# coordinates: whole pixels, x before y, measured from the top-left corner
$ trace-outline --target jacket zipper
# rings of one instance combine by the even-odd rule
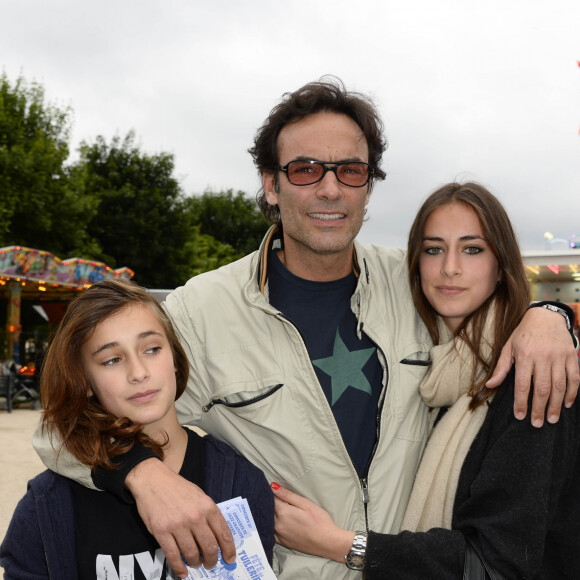
[[[360,479],[361,489],[361,497],[364,508],[365,518],[365,527],[367,532],[369,531],[368,516],[368,504],[370,500],[368,489],[368,481],[366,477]]]
[[[368,485],[368,473],[378,446],[380,435],[380,419],[384,401],[384,396],[383,399],[379,404],[377,411],[376,422],[376,438],[375,443],[365,470],[364,477],[360,479],[362,501],[364,506],[365,520],[366,531],[369,532],[368,511],[368,505],[370,501],[370,497]],[[388,378],[388,369],[385,365],[385,370]],[[384,388],[386,389],[386,384]]]
[[[366,532],[369,532],[368,511],[368,505],[370,502],[370,495],[368,485],[368,474],[379,443],[381,432],[381,417],[389,381],[389,367],[387,358],[378,344],[372,337],[367,334],[376,346],[377,350],[381,355],[384,362],[385,384],[383,388],[377,409],[376,420],[376,438],[372,451],[365,469],[364,476],[360,480],[362,501],[364,506]],[[359,326],[359,332],[363,333],[364,323],[360,321]]]
[[[36,515],[38,521],[39,529],[43,545],[44,554],[44,558],[46,563],[47,576],[48,580],[50,580],[51,576],[46,549],[44,547],[46,544],[44,540],[44,535],[42,530],[42,526],[40,521],[40,517],[38,513],[38,511]]]

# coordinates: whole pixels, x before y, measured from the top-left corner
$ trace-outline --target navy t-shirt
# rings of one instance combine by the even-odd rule
[[[357,320],[350,306],[350,301],[356,287],[357,279],[354,273],[336,281],[324,282],[309,281],[296,276],[286,269],[274,250],[270,255],[269,284],[269,302],[293,322],[302,335],[318,379],[332,410],[343,440],[359,476],[364,476],[376,439],[378,403],[382,387],[383,370],[378,358],[376,345],[363,333],[360,341],[357,335]]]

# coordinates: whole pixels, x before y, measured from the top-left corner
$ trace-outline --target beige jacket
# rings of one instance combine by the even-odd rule
[[[331,409],[320,386],[300,332],[268,303],[267,250],[275,234],[272,228],[258,251],[223,268],[194,277],[167,297],[166,306],[191,363],[190,384],[177,403],[181,423],[196,425],[232,446],[264,471],[266,476],[315,501],[329,511],[338,525],[348,529],[398,533],[429,430],[428,411],[417,390],[426,370],[431,341],[413,305],[408,284],[404,251],[355,244],[355,270],[360,276],[351,304],[362,329],[377,344],[386,387],[381,398],[377,428],[379,436],[366,480],[360,480],[345,447]],[[276,546],[275,569],[281,579],[308,580],[361,579],[361,573],[348,570],[345,565],[297,553]],[[68,466],[63,473],[87,484],[90,479],[88,472]],[[35,446],[41,455],[51,455],[47,443],[36,440]]]
[[[352,308],[365,332],[378,346],[386,386],[380,403],[379,437],[366,482],[360,480],[345,447],[326,398],[319,384],[304,343],[298,330],[268,303],[267,249],[275,232],[271,230],[259,251],[221,269],[195,277],[168,296],[166,306],[192,365],[189,387],[176,404],[182,423],[192,423],[228,443],[264,471],[269,480],[276,481],[313,500],[328,510],[339,525],[352,530],[372,529],[378,532],[398,532],[428,432],[428,410],[419,397],[418,387],[426,370],[430,339],[413,305],[408,284],[404,252],[356,244],[356,258],[359,281],[351,302]],[[360,578],[361,574],[349,570],[343,565],[277,548],[276,553],[279,577],[285,579],[323,579]],[[368,504],[363,503],[363,486],[368,488]]]

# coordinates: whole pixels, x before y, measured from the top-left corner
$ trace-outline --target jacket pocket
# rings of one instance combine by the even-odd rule
[[[202,406],[202,411],[205,413],[211,410],[214,405],[223,405],[227,407],[236,408],[254,404],[259,402],[276,393],[284,385],[280,384],[266,387],[258,391],[254,391],[238,392],[222,398],[217,398],[212,400],[206,405]]]
[[[429,432],[428,408],[423,402],[419,394],[419,387],[431,363],[429,353],[419,352],[405,356],[395,367],[397,385],[395,395],[397,399],[398,417],[400,422],[396,437],[400,439],[416,442],[424,442]]]
[[[314,468],[315,460],[315,435],[311,414],[307,408],[304,394],[300,385],[286,381],[275,382],[268,384],[263,380],[253,381],[246,383],[231,385],[215,393],[214,397],[202,406],[200,427],[228,443],[240,453],[265,472],[267,478],[289,484],[303,476]]]
[[[431,364],[430,354],[427,352],[421,352],[421,351],[405,356],[399,363],[404,365],[419,366],[429,367]]]

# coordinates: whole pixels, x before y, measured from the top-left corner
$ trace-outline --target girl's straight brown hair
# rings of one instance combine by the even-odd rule
[[[176,400],[184,391],[188,380],[189,364],[168,316],[156,299],[145,289],[132,282],[120,280],[105,280],[90,287],[72,301],[49,347],[41,373],[40,388],[43,411],[43,428],[58,433],[65,448],[83,463],[92,467],[100,466],[110,470],[116,466],[111,459],[127,451],[137,442],[163,457],[163,444],[154,441],[143,433],[143,427],[125,418],[118,418],[106,410],[94,396],[88,396],[90,386],[83,368],[81,352],[83,346],[99,323],[128,305],[141,304],[149,306],[158,318],[165,332],[172,351],[176,373]]]
[[[502,347],[514,331],[529,306],[530,292],[516,235],[505,210],[497,198],[481,185],[476,183],[449,183],[438,189],[427,198],[419,210],[409,233],[407,258],[412,296],[418,311],[426,325],[434,344],[439,344],[439,334],[437,326],[437,314],[424,295],[421,287],[420,266],[426,222],[434,210],[451,203],[462,203],[474,210],[479,220],[484,236],[497,260],[501,277],[495,292],[486,302],[464,320],[455,333],[460,338],[468,345],[473,355],[475,377],[479,369],[484,369],[485,377],[472,386],[469,392],[472,397],[471,408],[475,408],[488,399],[493,391],[484,387],[498,361]],[[482,334],[492,301],[495,303],[495,320],[491,346],[492,353],[490,361],[485,361],[480,355],[483,338]]]

